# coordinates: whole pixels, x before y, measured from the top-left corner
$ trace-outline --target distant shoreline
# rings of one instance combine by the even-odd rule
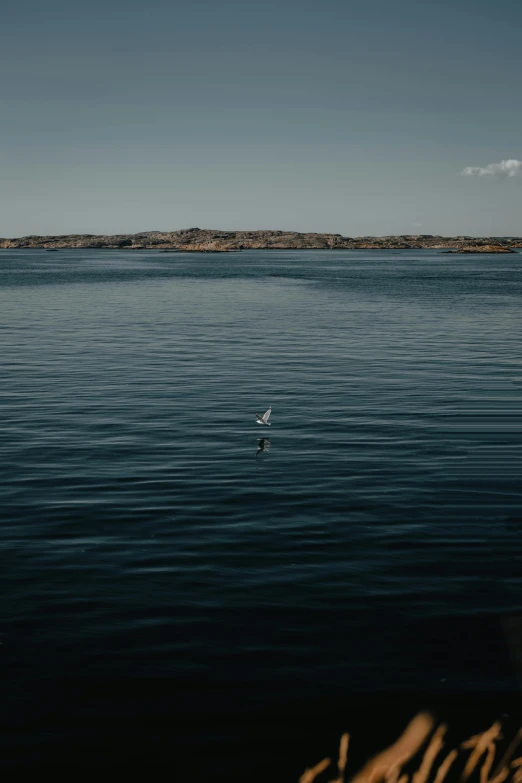
[[[46,250],[77,249],[155,250],[167,252],[205,252],[218,253],[245,250],[309,250],[348,249],[405,250],[434,249],[460,253],[511,253],[522,248],[522,237],[477,237],[465,236],[445,237],[437,235],[408,235],[348,237],[339,234],[309,233],[277,231],[224,231],[193,228],[170,232],[144,232],[133,234],[103,235],[79,234],[38,236],[34,235],[18,238],[0,239],[0,249],[42,249]]]

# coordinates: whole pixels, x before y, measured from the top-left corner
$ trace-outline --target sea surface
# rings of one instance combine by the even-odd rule
[[[510,691],[522,682],[505,630],[522,612],[522,255],[457,256],[434,251],[249,251],[219,255],[100,250],[0,250],[0,348],[1,352],[0,523],[1,575],[0,658],[6,683],[67,676],[163,678],[182,683],[235,684],[253,700],[288,699],[311,690],[334,695],[391,688]],[[255,416],[272,406],[271,427],[257,426]],[[257,454],[262,436],[271,446]]]

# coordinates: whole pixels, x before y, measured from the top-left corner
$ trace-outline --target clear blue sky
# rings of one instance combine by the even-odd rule
[[[342,233],[347,235],[413,233],[522,235],[522,175],[461,176],[462,169],[522,158],[522,44],[522,2],[516,0],[182,0],[4,0],[0,17],[2,34],[0,237],[74,232],[109,233],[201,227],[229,229],[278,228]]]

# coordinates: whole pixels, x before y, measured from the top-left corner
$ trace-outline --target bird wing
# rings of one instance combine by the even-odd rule
[[[271,408],[269,408],[262,418],[265,423],[267,422],[270,416],[271,412]]]

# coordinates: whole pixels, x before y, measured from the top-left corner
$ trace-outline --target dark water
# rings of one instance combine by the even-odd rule
[[[170,678],[181,683],[237,683],[255,701],[317,690],[322,692],[379,691],[388,687],[510,691],[517,678],[504,646],[503,621],[522,610],[522,255],[461,257],[432,252],[248,252],[218,256],[109,251],[19,251],[1,251],[0,300],[2,374],[1,493],[2,607],[0,659],[9,682],[63,676]],[[260,429],[253,416],[272,405],[272,427]],[[271,449],[256,456],[257,438],[269,436]]]

